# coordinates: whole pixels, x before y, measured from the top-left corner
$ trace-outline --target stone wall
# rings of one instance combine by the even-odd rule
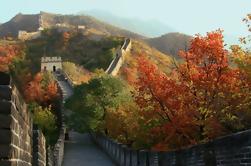
[[[46,142],[45,138],[43,134],[38,128],[35,124],[33,127],[33,154],[32,152],[33,157],[33,161],[32,166],[46,166]]]
[[[61,57],[42,57],[41,60],[41,69],[42,73],[44,71],[51,71],[49,72],[60,70],[62,69],[62,61]]]
[[[46,161],[45,150],[45,139],[43,135],[40,130],[35,129],[33,132],[33,126],[32,117],[31,113],[27,109],[27,107],[17,89],[14,85],[9,75],[4,73],[0,72],[0,166],[29,166],[34,165],[45,166]]]
[[[116,76],[118,73],[120,69],[123,64],[125,55],[126,55],[129,50],[130,52],[131,46],[131,39],[127,38],[128,39],[125,39],[124,43],[121,48],[116,51],[116,56],[110,64],[106,71],[106,73],[113,75],[111,76]]]
[[[76,84],[67,73],[63,70],[59,70],[62,75],[63,75],[67,82],[70,86],[72,89],[73,89]]]
[[[0,73],[0,131],[0,165],[3,166],[7,165],[20,166],[18,165],[26,166],[30,166],[32,162],[32,121],[31,116],[27,109],[26,105],[22,99],[16,87],[12,85],[10,76],[4,73]]]
[[[48,166],[61,166],[63,161],[64,155],[64,149],[65,137],[66,129],[64,115],[64,109],[63,104],[61,101],[61,106],[60,115],[59,113],[58,117],[60,120],[60,127],[59,136],[57,141],[53,148],[48,149]],[[60,87],[61,100],[62,102],[63,94],[63,90],[60,86],[57,79],[56,78],[59,89]]]
[[[134,150],[129,148],[124,145],[115,142],[103,136],[92,135],[93,140],[120,166],[247,166],[251,165],[251,129],[246,131],[220,138],[206,144],[197,145],[189,148],[177,151],[167,152],[159,152],[138,150]]]
[[[19,31],[18,34],[18,39],[23,41],[35,39],[40,37],[41,35],[41,31],[31,32],[23,31]]]
[[[54,166],[54,162],[53,149],[51,147],[47,147],[46,156],[46,166]]]
[[[64,155],[64,144],[65,138],[66,128],[63,124],[60,130],[59,140],[58,138],[57,142],[54,147],[53,156],[53,166],[61,166],[63,161]]]

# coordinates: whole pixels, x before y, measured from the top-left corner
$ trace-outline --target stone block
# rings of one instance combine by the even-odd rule
[[[12,118],[10,115],[4,115],[0,114],[0,129],[10,129],[11,128]]]
[[[140,150],[139,153],[139,166],[146,166],[147,162],[146,164],[147,156],[147,152],[143,150]]]
[[[11,83],[11,78],[9,74],[2,72],[0,72],[0,85],[10,85]]]
[[[148,153],[149,161],[149,166],[153,166],[158,165],[158,153],[153,151],[149,151]]]
[[[20,140],[18,136],[14,134],[12,134],[12,141],[11,141],[13,145],[17,146],[18,148],[20,145]]]
[[[136,150],[131,150],[131,157],[130,166],[137,166],[138,162],[138,154]]]
[[[9,101],[4,101],[0,100],[0,114],[10,114],[11,112],[11,110],[13,106],[11,102]]]
[[[6,160],[0,160],[0,166],[15,166],[15,163],[12,162],[14,161]]]
[[[0,129],[0,144],[11,144],[12,134],[11,130],[9,129]]]
[[[11,99],[12,94],[12,90],[10,86],[8,85],[4,86],[6,85],[0,85],[0,100],[5,100],[10,101]]]
[[[7,159],[11,158],[11,146],[9,145],[1,145],[0,143],[0,159]]]

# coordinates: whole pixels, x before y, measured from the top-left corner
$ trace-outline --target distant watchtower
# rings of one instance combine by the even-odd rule
[[[62,58],[60,57],[42,57],[41,60],[41,70],[42,72],[45,71],[55,72],[60,69],[62,69]]]

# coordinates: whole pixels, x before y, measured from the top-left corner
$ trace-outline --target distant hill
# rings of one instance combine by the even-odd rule
[[[133,38],[141,39],[145,38],[144,36],[113,26],[98,20],[93,17],[87,16],[71,15],[67,15],[53,14],[44,12],[40,12],[40,14],[36,14],[26,15],[20,13],[18,14],[9,21],[0,25],[0,37],[8,36],[17,37],[19,29],[20,30],[24,30],[29,32],[36,31],[39,27],[40,26],[39,22],[39,18],[41,18],[42,22],[42,23],[41,27],[46,28],[50,28],[58,24],[62,25],[73,26],[83,25],[91,29],[95,29],[102,32],[108,34],[106,35],[119,36],[123,36]]]
[[[52,57],[55,56],[60,56],[66,61],[72,62],[82,66],[90,71],[94,71],[96,69],[106,69],[109,65],[115,55],[114,52],[117,47],[120,47],[123,42],[124,38],[122,37],[114,37],[108,36],[110,37],[105,36],[98,40],[94,40],[89,38],[89,34],[87,35],[80,32],[73,31],[68,33],[70,34],[66,37],[63,32],[60,32],[54,29],[50,29],[43,32],[41,37],[36,39],[24,41],[26,48],[25,52],[27,57],[32,63],[30,68],[31,68],[33,72],[38,72],[40,69],[40,63],[41,57],[46,56]]]
[[[170,33],[161,36],[159,37],[147,39],[144,41],[149,45],[154,47],[160,51],[166,54],[172,55],[177,58],[178,56],[178,52],[181,50],[187,50],[189,47],[190,41],[192,37],[185,34],[179,33]]]
[[[38,29],[39,25],[39,16],[38,14],[32,15],[24,15],[20,13],[19,13],[9,21],[0,25],[0,37],[8,36],[15,37],[18,35],[18,31],[21,30],[25,30],[29,32],[31,31],[35,31]]]
[[[175,29],[157,20],[151,19],[153,20],[145,20],[134,18],[130,18],[120,17],[106,11],[98,10],[92,10],[90,11],[80,12],[80,14],[85,14],[90,15],[103,21],[115,26],[143,35],[149,37],[156,37],[167,33],[174,32],[175,32]]]
[[[32,62],[29,66],[33,73],[39,72],[40,68],[40,61],[41,57],[46,56],[61,56],[65,62],[66,61],[72,62],[92,72],[97,69],[101,69],[106,70],[109,65],[115,56],[116,50],[118,48],[122,45],[124,41],[124,37],[104,37],[98,41],[96,40],[89,39],[88,35],[83,34],[78,32],[71,32],[68,39],[64,37],[63,32],[59,32],[54,29],[43,31],[41,38],[25,41],[26,49],[26,57]],[[164,71],[166,71],[168,66],[171,65],[172,58],[168,55],[164,54],[160,52],[154,48],[148,46],[141,41],[135,40],[131,40],[133,41],[131,53],[125,57],[125,61],[119,75],[123,76],[123,72],[125,68],[135,69],[137,65],[136,62],[137,57],[143,54],[154,62]]]
[[[163,53],[177,57],[178,52],[179,50],[188,48],[189,42],[191,37],[187,35],[179,33],[168,33],[168,34],[153,38],[148,38],[135,32],[141,31],[143,26],[145,31],[147,31],[150,33],[155,33],[155,34],[164,32],[164,29],[170,30],[170,28],[160,25],[153,21],[151,27],[151,22],[140,22],[137,24],[137,20],[132,21],[132,25],[137,29],[130,31],[125,29],[133,26],[124,26],[128,24],[126,22],[119,28],[99,20],[91,16],[77,15],[65,15],[48,13],[44,12],[40,12],[39,14],[32,14],[28,15],[19,13],[9,21],[0,25],[0,38],[8,36],[16,38],[19,30],[24,30],[30,32],[36,31],[41,27],[45,29],[49,29],[56,26],[66,26],[74,29],[78,26],[82,26],[86,28],[86,34],[92,34],[94,39],[101,35],[110,36],[117,36],[127,37],[141,41],[143,41],[147,44],[157,49]],[[141,25],[137,31],[138,24]],[[161,27],[158,32],[158,27]],[[129,18],[128,23],[129,24],[130,20]]]

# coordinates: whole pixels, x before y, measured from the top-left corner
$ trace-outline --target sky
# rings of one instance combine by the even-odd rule
[[[247,29],[241,20],[247,13],[251,13],[251,0],[1,0],[0,13],[0,23],[4,23],[20,12],[24,14],[34,14],[43,11],[61,14],[75,14],[83,11],[98,10],[106,11],[117,16],[137,18],[147,20],[154,19],[162,22],[174,28],[178,31],[192,35],[198,33],[203,34],[220,28],[224,30],[226,34],[233,36],[242,36],[248,34]]]

